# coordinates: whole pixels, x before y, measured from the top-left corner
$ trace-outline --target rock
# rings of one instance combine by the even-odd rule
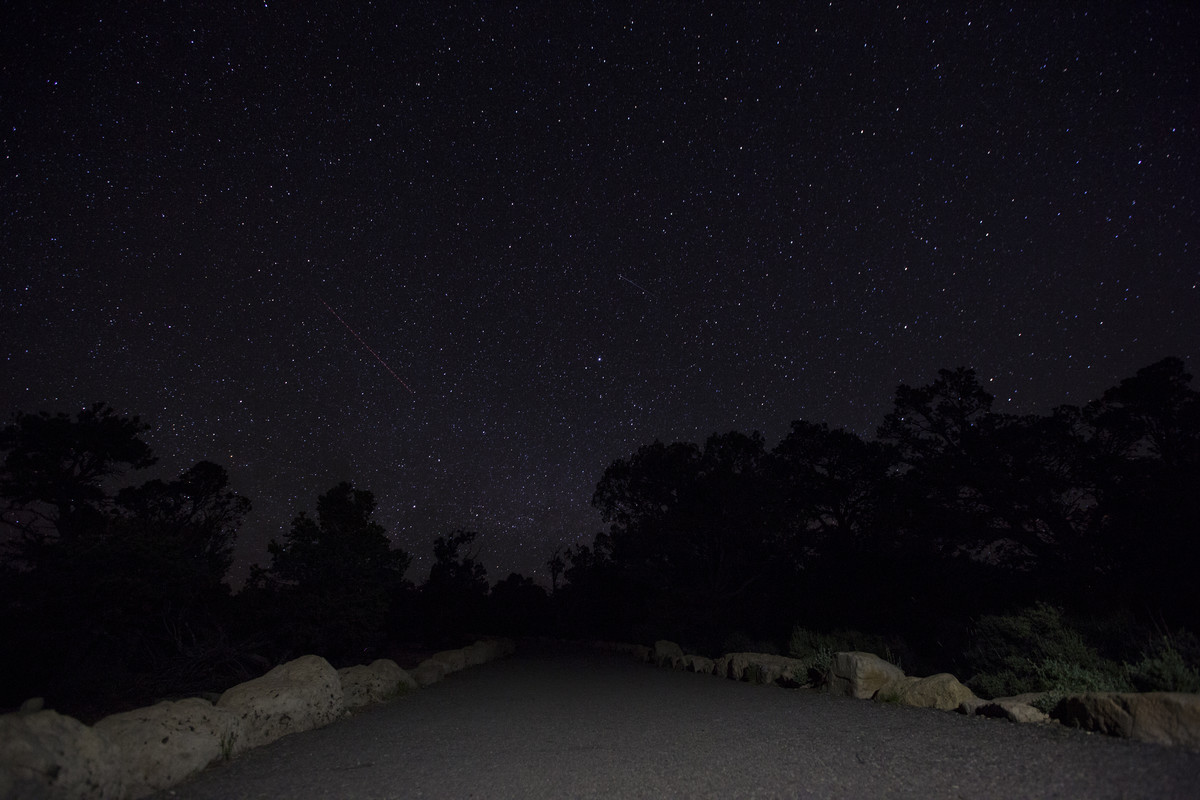
[[[441,651],[432,655],[428,660],[435,661],[444,665],[444,674],[449,674],[460,671],[466,668],[467,664],[466,655],[462,649],[452,650]]]
[[[704,674],[712,674],[715,667],[713,660],[702,656],[690,654],[683,655],[683,664],[685,669],[692,672]]]
[[[992,701],[983,701],[979,703],[972,713],[979,716],[1006,719],[1013,722],[1024,723],[1041,723],[1050,721],[1050,716],[1032,705],[1009,698],[999,698]]]
[[[880,690],[895,682],[903,680],[905,676],[900,668],[871,653],[857,652],[839,652],[834,654],[827,683],[831,694],[864,699],[872,698]]]
[[[770,654],[747,652],[728,653],[716,662],[716,673],[730,679],[763,685],[773,684],[800,685],[806,679],[806,664],[801,660]]]
[[[50,710],[0,715],[0,798],[26,799],[49,798],[96,798],[100,800],[123,798],[126,793],[119,764],[121,753],[117,746],[77,720]]]
[[[438,661],[431,658],[420,663],[410,674],[419,687],[425,687],[441,681],[445,677],[446,671],[444,662]]]
[[[493,640],[480,640],[463,649],[467,667],[481,665],[500,657],[500,644]]]
[[[1032,692],[1009,697],[1003,697],[987,700],[973,696],[961,703],[958,709],[959,713],[1007,720],[1020,723],[1041,723],[1050,721],[1050,717],[1032,704],[1047,695],[1043,692]]]
[[[337,673],[325,659],[314,655],[306,655],[274,668],[265,675],[235,686],[223,693],[216,706],[230,711],[241,719],[242,734],[234,748],[233,755],[268,743],[290,733],[321,727],[335,720],[345,712],[343,691]]]
[[[683,652],[679,645],[673,642],[665,640],[659,640],[655,642],[653,650],[653,661],[658,666],[668,666],[672,668],[681,668],[683,664]]]
[[[32,697],[24,701],[19,708],[19,713],[32,713],[44,710],[45,705],[44,698],[40,697]]]
[[[1051,716],[1065,724],[1141,741],[1167,745],[1179,745],[1200,750],[1200,695],[1183,693],[1154,692],[1150,693],[1090,693],[1065,697],[1051,712]]]
[[[941,673],[932,676],[921,678],[912,678],[906,677],[880,689],[877,696],[881,700],[909,706],[945,710],[955,710],[975,697],[972,691],[958,681],[956,677],[948,673]]]
[[[417,688],[416,682],[391,659],[379,659],[368,665],[359,665],[338,670],[338,676],[341,683],[346,710],[356,710],[373,704],[388,701],[407,689]]]
[[[129,798],[138,798],[171,786],[202,770],[211,763],[230,756],[240,735],[240,719],[228,710],[215,707],[209,702],[198,697],[176,701],[170,701],[108,716],[96,723],[93,729],[104,738],[118,747],[122,756],[114,763],[122,771]]]

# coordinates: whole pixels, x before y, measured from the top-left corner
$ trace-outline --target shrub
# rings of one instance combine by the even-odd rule
[[[788,650],[788,655],[806,662],[810,680],[818,683],[824,680],[830,669],[834,653],[850,651],[871,652],[898,666],[902,660],[899,654],[906,651],[903,644],[899,639],[886,639],[881,636],[853,630],[836,630],[828,634],[810,630],[798,625],[793,628]]]
[[[1034,667],[1037,678],[1037,690],[1061,694],[1088,692],[1116,692],[1129,691],[1133,688],[1122,669],[1116,663],[1103,659],[1092,665],[1088,665],[1056,659],[1045,659]]]
[[[1065,618],[1061,609],[1046,603],[1040,602],[1013,614],[984,616],[976,623],[972,645],[966,654],[967,663],[973,674],[966,684],[983,697],[993,697],[1040,691],[1060,692],[1075,691],[1117,691],[1130,685],[1121,668],[1115,661],[1104,658],[1090,645],[1078,628]]]
[[[792,657],[803,658],[810,654],[826,648],[835,652],[848,651],[871,652],[894,663],[898,663],[898,651],[904,650],[901,640],[855,630],[840,629],[827,633],[810,630],[797,625],[793,629],[788,650]]]
[[[1196,637],[1185,631],[1177,636],[1181,643],[1178,649],[1173,637],[1164,635],[1152,645],[1150,652],[1144,652],[1140,661],[1134,665],[1126,665],[1129,682],[1139,691],[1200,692],[1200,672],[1194,662],[1190,663],[1180,650],[1193,652]]]

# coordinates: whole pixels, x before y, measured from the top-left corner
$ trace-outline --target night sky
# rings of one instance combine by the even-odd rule
[[[423,579],[436,535],[473,528],[491,580],[516,571],[547,581],[543,563],[557,547],[591,539],[603,526],[589,499],[606,465],[657,439],[701,442],[712,432],[761,430],[771,448],[797,418],[873,435],[900,383],[929,384],[940,367],[973,366],[1003,412],[1042,413],[1061,403],[1083,403],[1162,356],[1179,355],[1197,373],[1200,348],[1200,13],[1192,3],[916,4],[587,4],[324,3],[238,4],[100,3],[92,9],[0,11],[0,411],[73,411],[100,400],[147,420],[160,465],[135,479],[175,475],[203,458],[222,464],[256,509],[243,528],[235,581],[317,496],[344,479],[376,493],[378,520],[416,559],[408,577]]]

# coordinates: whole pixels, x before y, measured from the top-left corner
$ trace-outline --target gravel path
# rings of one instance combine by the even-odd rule
[[[563,646],[525,645],[511,658],[458,673],[435,685],[315,731],[293,735],[208,770],[157,798],[471,798],[650,797],[933,798],[1200,798],[1200,753],[1119,740],[1055,726],[1034,726],[834,697],[812,691],[757,687],[712,677],[662,670],[621,657]]]

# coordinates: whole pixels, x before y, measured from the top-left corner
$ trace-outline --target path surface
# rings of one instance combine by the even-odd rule
[[[435,798],[692,797],[885,798],[1200,798],[1200,753],[1136,743],[1052,726],[1034,726],[834,697],[811,691],[751,686],[713,677],[662,670],[621,657],[567,647],[526,644],[511,658],[453,674],[440,683],[320,729],[291,736],[212,768],[156,798]]]

